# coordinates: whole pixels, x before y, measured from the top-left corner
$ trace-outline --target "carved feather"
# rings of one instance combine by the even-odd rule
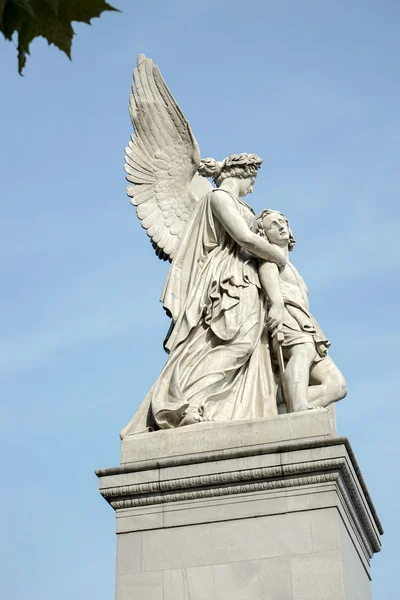
[[[135,133],[126,149],[125,160],[126,179],[132,184],[127,187],[127,192],[131,199],[131,203],[136,206],[137,215],[150,238],[157,255],[163,260],[172,259],[178,243],[197,202],[196,189],[205,189],[203,185],[199,188],[194,179],[200,160],[200,151],[189,124],[164,81],[158,68],[151,59],[140,54],[134,73],[134,79],[129,105],[129,110]]]

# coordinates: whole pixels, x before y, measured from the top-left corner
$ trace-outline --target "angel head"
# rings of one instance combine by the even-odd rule
[[[287,246],[289,251],[293,250],[296,242],[291,229],[288,219],[280,211],[268,208],[263,210],[257,218],[258,231],[260,235],[265,236],[271,244],[275,244],[279,246]]]
[[[201,159],[198,169],[199,174],[204,177],[210,177],[219,188],[224,180],[233,179],[238,180],[238,184],[239,196],[243,197],[252,192],[258,170],[261,166],[263,161],[260,157],[255,154],[242,153],[240,154],[232,154],[221,161],[217,161],[212,158]]]

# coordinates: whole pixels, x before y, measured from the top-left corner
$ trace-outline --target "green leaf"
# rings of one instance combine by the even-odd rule
[[[16,3],[12,1],[8,1],[6,5],[3,12],[3,20],[0,29],[6,39],[11,41],[14,33],[19,30],[20,27],[24,20],[29,20],[32,18],[26,10],[22,8]]]
[[[2,26],[3,20],[3,14],[5,9],[6,3],[7,5],[8,0],[0,0],[0,27]]]
[[[18,48],[18,71],[21,76],[24,67],[26,63],[26,54],[27,54],[19,45]]]
[[[35,17],[35,13],[30,0],[11,0],[11,3],[17,6],[27,12],[31,17]]]
[[[29,53],[29,46],[32,40],[40,36],[45,38],[49,44],[54,44],[61,50],[66,53],[69,58],[71,57],[71,46],[74,33],[71,23],[67,16],[60,14],[56,15],[48,5],[38,0],[34,4],[36,18],[22,23],[19,29],[19,44],[18,42],[19,51]]]
[[[119,10],[111,6],[104,0],[61,0],[66,11],[71,21],[84,22],[90,25],[90,21],[92,18],[99,17],[105,11],[113,11],[120,12]]]
[[[4,30],[3,29],[4,21],[4,14],[7,9],[7,12],[11,12],[13,14],[21,9],[29,14],[33,17],[34,15],[34,11],[30,0],[0,0],[0,31]]]
[[[59,4],[59,0],[44,0],[56,15],[58,14]]]
[[[44,37],[49,43],[56,46],[71,59],[71,48],[74,32],[71,22],[75,21],[84,22],[90,24],[91,19],[99,16],[105,11],[119,11],[103,0],[0,0],[0,30],[7,40],[12,40],[13,34],[18,31],[18,70],[21,75],[26,63],[26,56],[29,52],[30,43],[37,37]]]

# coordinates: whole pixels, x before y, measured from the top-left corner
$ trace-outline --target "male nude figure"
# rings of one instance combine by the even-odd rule
[[[277,335],[280,330],[283,334],[282,351],[286,365],[282,385],[288,412],[295,412],[320,407],[324,407],[345,397],[347,392],[344,377],[327,353],[330,343],[324,335],[319,325],[309,311],[308,290],[301,276],[289,260],[289,251],[293,249],[295,243],[288,221],[282,213],[271,209],[265,209],[258,218],[259,233],[265,235],[270,243],[280,247],[287,261],[285,268],[280,273],[276,264],[268,262],[260,262],[259,275],[261,284],[267,295],[269,308],[268,312],[267,325],[272,337],[274,353],[278,352],[278,343]]]

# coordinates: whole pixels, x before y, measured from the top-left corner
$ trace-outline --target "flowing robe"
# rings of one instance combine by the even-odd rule
[[[271,364],[268,336],[265,325],[265,296],[261,289],[257,271],[259,262],[234,241],[211,211],[211,192],[199,202],[181,239],[167,277],[161,297],[164,307],[173,320],[172,331],[165,345],[170,355],[163,370],[132,419],[121,433],[121,437],[151,429],[177,427],[185,413],[200,413],[205,420],[222,421],[271,417],[277,415],[276,398],[276,385]],[[251,207],[232,195],[239,211],[251,229],[255,228],[255,217]]]

